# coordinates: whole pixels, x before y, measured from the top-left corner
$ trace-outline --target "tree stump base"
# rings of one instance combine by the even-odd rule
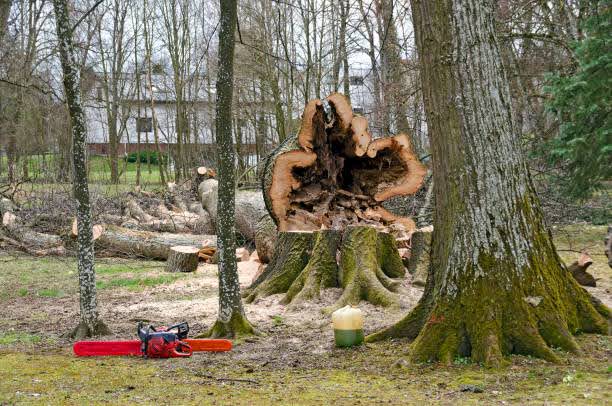
[[[311,232],[280,232],[275,252],[267,268],[244,293],[245,301],[249,304],[258,298],[280,293],[287,293],[280,302],[284,304],[297,304],[306,300],[319,299],[321,289],[333,287],[341,287],[345,290],[342,295],[326,312],[330,312],[349,304],[356,304],[362,299],[376,305],[387,306],[399,304],[398,298],[393,292],[397,290],[399,283],[395,278],[404,276],[405,271],[393,236],[387,233],[379,232],[375,227],[361,226],[349,226],[342,232],[335,230],[322,230]]]
[[[197,269],[198,263],[198,257],[199,249],[192,246],[172,246],[170,249],[165,269],[168,272],[193,272]]]

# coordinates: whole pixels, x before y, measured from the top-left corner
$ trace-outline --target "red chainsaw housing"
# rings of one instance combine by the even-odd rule
[[[142,356],[141,344],[141,340],[127,340],[125,341],[86,341],[76,342],[73,347],[75,355],[80,356]],[[221,352],[230,351],[232,348],[232,341],[220,339],[182,339],[182,342],[190,346],[193,352],[199,352],[203,351],[210,352]]]

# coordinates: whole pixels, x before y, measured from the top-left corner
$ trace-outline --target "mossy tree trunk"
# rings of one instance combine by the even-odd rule
[[[70,119],[72,134],[73,192],[77,205],[77,219],[78,233],[77,238],[78,250],[77,254],[80,298],[80,323],[72,333],[73,337],[78,338],[109,334],[110,331],[100,318],[97,303],[94,263],[94,248],[92,222],[86,164],[86,123],[81,103],[80,78],[75,59],[75,54],[72,36],[72,28],[69,17],[67,0],[54,0],[54,8],[56,19],[56,28],[59,44],[60,58],[63,74],[63,82]]]
[[[573,279],[561,263],[545,225],[539,202],[530,179],[513,122],[508,85],[503,69],[494,27],[495,1],[412,0],[413,17],[420,60],[433,159],[435,209],[431,265],[423,297],[415,309],[395,325],[368,337],[369,341],[398,336],[415,338],[410,357],[416,361],[440,361],[448,363],[458,356],[471,356],[473,361],[496,365],[505,355],[513,353],[531,355],[554,361],[558,358],[550,348],[556,347],[571,351],[578,350],[572,334],[580,332],[607,333],[609,311],[589,296]]]
[[[280,232],[274,254],[267,268],[245,292],[246,300],[251,302],[258,298],[279,293],[286,293],[280,303],[294,305],[309,300],[319,299],[322,288],[343,287],[343,294],[327,311],[332,311],[348,304],[357,304],[363,299],[377,305],[388,306],[398,304],[398,298],[394,293],[399,283],[392,278],[403,276],[404,268],[393,237],[389,234],[378,232],[375,227],[363,226],[349,226],[343,232],[336,230],[322,230],[311,232]]]
[[[234,34],[237,21],[237,0],[220,0],[219,69],[217,84],[216,122],[218,169],[219,187],[218,191],[217,220],[217,236],[219,255],[219,312],[217,320],[207,335],[213,337],[232,337],[253,334],[254,330],[246,318],[241,299],[235,252],[236,243],[235,238],[235,185],[234,164],[235,160],[232,136],[231,120],[233,84]]]

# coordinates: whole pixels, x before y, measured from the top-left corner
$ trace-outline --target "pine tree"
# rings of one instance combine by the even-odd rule
[[[572,198],[586,198],[601,186],[601,180],[612,179],[612,115],[609,111],[612,107],[612,1],[600,1],[596,8],[598,12],[587,20],[584,27],[585,37],[575,45],[575,56],[578,62],[578,69],[571,75],[554,74],[548,77],[548,85],[545,89],[551,97],[547,107],[558,116],[560,123],[560,131],[544,151],[554,164],[563,164],[562,176],[557,178],[566,193]]]

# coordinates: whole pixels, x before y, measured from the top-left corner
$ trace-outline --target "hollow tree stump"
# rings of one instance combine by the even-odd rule
[[[166,264],[165,270],[168,272],[193,272],[197,269],[198,263],[198,254],[200,249],[192,246],[172,246],[170,250]]]
[[[397,304],[398,299],[394,292],[400,283],[395,279],[405,276],[405,270],[397,248],[396,237],[407,238],[416,228],[413,219],[396,215],[382,207],[385,201],[394,197],[414,194],[421,186],[426,170],[413,152],[409,137],[405,134],[372,140],[365,117],[354,116],[348,100],[342,94],[334,93],[324,100],[312,100],[305,106],[300,130],[295,136],[289,137],[266,158],[262,172],[262,188],[266,207],[278,230],[278,236],[268,266],[244,293],[247,303],[270,294],[285,293],[281,303],[292,304],[307,300],[320,298],[320,290],[331,286],[344,288],[341,297],[327,311],[366,300],[374,304],[386,306]]]

